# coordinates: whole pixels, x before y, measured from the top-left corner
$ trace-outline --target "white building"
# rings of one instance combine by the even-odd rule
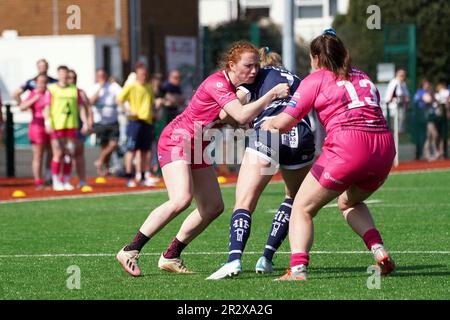
[[[349,0],[293,0],[295,9],[294,15],[295,19],[295,35],[307,41],[310,41],[325,29],[331,26],[335,16],[338,14],[346,14],[348,10]],[[200,24],[203,26],[213,26],[228,21],[236,19],[238,15],[238,0],[200,0],[199,4],[200,10]],[[240,0],[240,13],[242,17],[249,17],[255,15],[259,17],[268,17],[281,26],[284,22],[284,0]]]
[[[91,87],[95,82],[95,72],[96,68],[102,67],[109,61],[111,72],[115,75],[121,76],[121,62],[120,51],[117,50],[116,41],[113,37],[99,37],[92,35],[34,36],[19,36],[14,32],[4,32],[0,38],[0,89],[3,102],[8,102],[12,100],[11,93],[18,88],[27,80],[36,76],[36,61],[44,57],[50,63],[49,75],[56,78],[57,74],[56,70],[59,65],[66,65],[77,72],[78,76],[78,86],[85,90]],[[109,51],[104,49],[109,47]]]

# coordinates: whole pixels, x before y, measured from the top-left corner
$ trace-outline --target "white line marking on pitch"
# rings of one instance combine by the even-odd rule
[[[364,201],[364,203],[369,204],[376,204],[384,202],[381,200],[375,199],[371,199],[373,200],[368,200]],[[331,208],[338,207],[338,204],[336,203],[331,203],[326,205],[325,204],[324,208]]]
[[[0,255],[0,259],[15,258],[49,258],[72,257],[115,257],[117,254],[105,253],[69,253],[67,254],[29,254],[7,255]],[[449,255],[450,251],[390,251],[390,253],[395,254],[432,254]],[[372,252],[366,251],[312,251],[311,254],[369,254]],[[228,252],[184,252],[183,255],[228,255]],[[142,253],[141,256],[160,256],[161,253]],[[251,255],[261,254],[261,252],[254,252],[251,251],[244,254]],[[290,254],[290,252],[284,251],[281,251],[276,254]]]

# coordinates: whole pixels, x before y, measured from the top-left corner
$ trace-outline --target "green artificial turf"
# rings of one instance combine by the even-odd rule
[[[151,210],[167,199],[166,192],[103,197],[0,204],[0,299],[181,299],[185,300],[210,299],[230,300],[253,299],[289,300],[306,299],[450,299],[450,171],[443,171],[391,175],[385,185],[370,198],[373,203],[369,205],[386,246],[392,253],[397,265],[397,271],[391,276],[381,279],[380,289],[368,289],[367,282],[371,274],[366,271],[373,262],[361,239],[351,231],[336,207],[331,206],[321,210],[315,221],[315,236],[308,282],[275,282],[273,278],[282,274],[289,264],[289,244],[286,240],[275,257],[275,272],[271,275],[259,275],[254,272],[254,266],[264,247],[274,213],[283,199],[283,185],[279,183],[270,184],[263,194],[253,218],[251,235],[243,259],[243,271],[238,278],[207,282],[205,278],[215,271],[227,259],[229,221],[234,202],[234,187],[222,188],[226,211],[184,250],[183,257],[188,267],[197,273],[190,275],[178,275],[160,271],[157,267],[158,258],[176,234],[189,209],[173,221],[147,244],[140,259],[143,276],[135,279],[125,273],[114,255],[131,240]],[[69,289],[66,284],[71,282],[71,265],[80,270],[80,289]]]

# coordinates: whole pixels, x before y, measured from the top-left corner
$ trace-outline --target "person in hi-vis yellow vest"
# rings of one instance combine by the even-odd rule
[[[82,131],[87,132],[88,128],[87,121],[87,107],[76,86],[68,84],[67,79],[69,70],[65,65],[58,67],[58,82],[48,87],[48,96],[49,106],[47,106],[44,113],[45,117],[45,126],[47,131],[51,136],[51,143],[53,155],[51,164],[53,189],[57,191],[68,190],[72,190],[75,188],[69,183],[72,169],[72,159],[74,152],[75,141],[78,127],[79,115],[83,124]]]

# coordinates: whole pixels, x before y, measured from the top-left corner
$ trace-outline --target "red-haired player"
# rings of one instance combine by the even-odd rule
[[[158,157],[168,193],[169,200],[153,210],[138,232],[133,241],[119,252],[117,257],[126,271],[134,276],[139,276],[141,272],[138,263],[139,254],[144,245],[169,222],[191,205],[191,200],[195,199],[197,207],[184,221],[178,233],[169,247],[161,256],[158,265],[160,269],[178,273],[185,273],[189,272],[180,257],[181,251],[217,217],[222,213],[224,206],[216,174],[209,161],[202,156],[210,141],[203,141],[203,129],[210,127],[219,119],[219,115],[222,109],[230,116],[240,124],[249,123],[257,115],[274,99],[288,96],[288,84],[281,84],[276,86],[260,99],[243,107],[236,95],[236,87],[244,83],[252,83],[255,79],[259,66],[258,48],[246,42],[238,42],[233,44],[225,56],[223,62],[224,67],[202,82],[186,109],[164,128],[158,143]],[[199,144],[200,148],[194,149]]]

